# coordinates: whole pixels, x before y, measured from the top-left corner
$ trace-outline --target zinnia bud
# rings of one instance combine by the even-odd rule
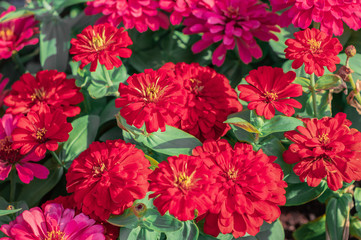
[[[345,50],[345,52],[347,56],[347,57],[351,57],[355,56],[357,52],[355,46],[351,45],[349,45]]]

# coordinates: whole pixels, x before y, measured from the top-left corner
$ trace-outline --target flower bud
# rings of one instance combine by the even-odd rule
[[[345,52],[347,56],[347,57],[351,57],[355,56],[357,51],[356,50],[355,46],[351,45],[349,45],[345,50]]]

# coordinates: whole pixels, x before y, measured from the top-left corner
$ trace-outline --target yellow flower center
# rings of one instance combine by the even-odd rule
[[[36,137],[39,141],[43,141],[44,139],[44,137],[47,132],[48,131],[44,128],[40,128],[42,129],[37,129],[36,133]]]
[[[47,238],[46,236],[45,240],[66,240],[66,237],[63,236],[66,234],[60,231],[53,230],[53,231],[47,233]]]
[[[239,9],[238,7],[236,8],[232,6],[228,6],[227,9],[226,15],[231,18],[234,18],[238,16],[239,14]]]
[[[319,141],[324,144],[328,143],[329,139],[328,134],[327,133],[323,133],[323,134],[318,136]]]
[[[0,30],[0,39],[2,40],[6,40],[4,41],[10,40],[14,37],[14,33],[13,29],[11,29],[6,27],[1,29]]]
[[[317,41],[314,39],[309,39],[307,42],[308,45],[309,43],[310,51],[313,53],[317,52],[321,47],[321,43],[322,43],[321,41]]]
[[[232,180],[236,180],[238,176],[238,170],[237,170],[233,168],[229,169],[227,173],[228,177]]]
[[[186,190],[190,189],[192,187],[193,183],[193,176],[195,172],[193,172],[189,177],[185,172],[181,172],[178,176],[175,182],[175,184],[181,188],[181,189]]]
[[[95,176],[99,174],[103,173],[103,172],[106,168],[105,164],[102,162],[101,161],[100,166],[93,166],[93,176]]]
[[[266,101],[270,102],[274,101],[278,99],[278,97],[277,93],[271,92],[267,92],[267,90],[264,94],[264,97],[268,100]]]
[[[204,88],[204,86],[201,86],[202,81],[199,80],[195,78],[191,78],[190,80],[192,89],[193,91],[198,92],[202,91]]]
[[[37,99],[40,100],[44,100],[45,96],[46,96],[46,92],[43,87],[39,89],[35,89],[34,92],[31,96],[31,100],[33,101]]]
[[[106,46],[106,42],[105,38],[104,33],[103,31],[103,36],[100,36],[98,32],[95,37],[94,35],[92,39],[92,44],[93,48],[97,51],[102,50],[106,47],[105,44]]]

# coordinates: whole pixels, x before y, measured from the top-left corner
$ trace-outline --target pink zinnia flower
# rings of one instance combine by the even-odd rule
[[[216,42],[220,42],[213,54],[212,60],[213,64],[220,66],[224,62],[227,50],[232,50],[237,45],[240,58],[243,62],[248,63],[252,62],[252,57],[259,58],[262,56],[262,50],[256,41],[256,37],[262,41],[279,40],[272,32],[280,32],[279,28],[276,26],[277,22],[277,15],[267,11],[268,5],[257,0],[216,0],[208,1],[204,0],[198,2],[197,6],[193,8],[192,15],[184,20],[185,29],[184,34],[194,34],[203,33],[202,39],[193,45],[192,50],[196,53],[200,52]]]
[[[159,1],[153,0],[96,0],[92,1],[88,1],[85,11],[86,15],[93,15],[101,13],[105,15],[99,19],[96,24],[108,22],[109,23],[116,27],[121,23],[123,23],[126,29],[131,29],[135,27],[139,32],[145,32],[149,27],[152,31],[156,31],[161,27],[167,29],[169,25],[169,21],[167,16],[165,14],[158,10],[159,6]]]
[[[13,221],[8,224],[5,224],[1,226],[0,230],[9,237],[1,238],[5,240],[30,239],[44,240],[51,239],[58,239],[77,240],[75,239],[90,240],[94,239],[101,240],[105,240],[104,229],[101,225],[95,224],[95,220],[91,219],[82,213],[75,215],[75,211],[72,209],[64,209],[61,204],[53,203],[46,205],[43,210],[38,207],[35,207],[29,210],[26,210]]]
[[[10,172],[14,166],[17,171],[18,175],[21,181],[27,184],[31,182],[35,176],[40,179],[46,179],[49,174],[49,170],[45,167],[39,164],[31,163],[33,162],[37,162],[43,159],[45,156],[38,156],[32,151],[26,155],[21,154],[19,150],[13,149],[13,144],[11,135],[16,126],[20,116],[14,116],[10,114],[5,114],[0,120],[0,180],[5,180],[8,176]]]
[[[361,28],[361,0],[322,0],[324,1],[316,0],[270,0],[271,4],[274,10],[280,10],[289,7],[290,8],[282,13],[280,20],[280,26],[288,26],[291,22],[297,27],[305,29],[311,25],[312,21],[320,23],[320,30],[327,33],[330,35],[334,34],[338,36],[343,34],[343,23],[346,23],[351,29],[356,30]]]
[[[0,22],[0,59],[6,59],[12,57],[13,53],[19,51],[27,45],[34,45],[38,43],[38,38],[33,38],[38,31],[38,27],[36,27],[38,22],[34,19],[34,16],[24,16],[26,17],[21,17],[5,21]],[[3,17],[9,13],[16,10],[15,6],[10,6],[7,11],[3,12],[0,16],[0,18]]]
[[[171,12],[170,19],[171,24],[176,25],[180,24],[183,18],[183,17],[187,17],[190,15],[191,11],[191,6],[195,6],[193,5],[198,1],[194,0],[160,0],[159,2],[160,8],[168,12]]]

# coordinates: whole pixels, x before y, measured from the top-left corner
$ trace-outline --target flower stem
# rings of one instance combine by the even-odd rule
[[[64,165],[60,160],[58,156],[55,152],[51,151],[50,152],[54,158],[58,163],[61,167],[64,167]]]
[[[16,185],[16,173],[15,169],[12,168],[10,174],[10,197],[9,202],[13,203],[15,199]]]
[[[22,72],[20,73],[25,73],[25,71],[26,71],[22,61],[18,53],[17,52],[12,55],[13,59],[19,68],[19,70]]]
[[[359,92],[358,91],[352,76],[352,74],[349,74],[348,78],[350,82],[352,87],[355,94],[355,96],[358,102],[361,104],[361,97]]]
[[[108,71],[104,65],[101,65],[103,69],[103,71],[105,74],[106,79],[109,86],[109,87],[113,86],[113,84],[110,78],[109,72]]]
[[[314,116],[316,119],[318,115],[317,110],[316,92],[315,87],[315,76],[313,72],[310,77],[311,90],[312,96],[313,108],[314,112]]]

